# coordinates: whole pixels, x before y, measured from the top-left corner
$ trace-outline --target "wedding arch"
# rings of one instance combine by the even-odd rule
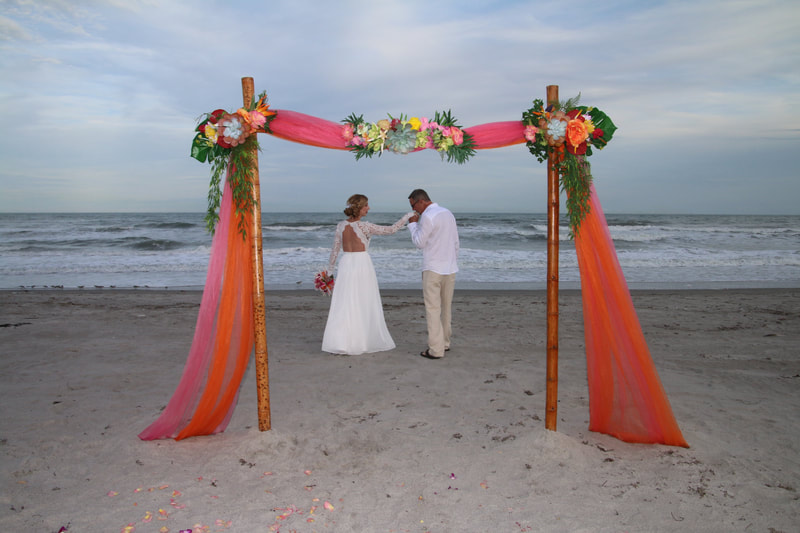
[[[689,447],[681,433],[649,353],[592,179],[587,157],[610,142],[616,127],[608,116],[597,108],[578,105],[579,98],[558,102],[558,86],[547,86],[547,103],[537,99],[519,120],[488,123],[463,129],[449,112],[436,112],[433,118],[391,117],[370,124],[354,114],[339,123],[288,110],[270,110],[264,93],[256,100],[252,78],[242,78],[243,107],[232,113],[219,109],[207,114],[196,129],[191,156],[212,166],[207,223],[214,233],[206,280],[192,344],[180,382],[160,417],[138,435],[141,439],[182,438],[223,432],[235,408],[241,381],[254,350],[260,431],[271,429],[260,204],[257,133],[266,133],[285,140],[324,148],[352,151],[357,159],[392,152],[406,153],[433,148],[450,162],[464,163],[478,151],[524,143],[539,162],[547,162],[547,340],[546,429],[556,431],[558,371],[558,308],[559,194],[564,189],[579,266],[584,320],[590,408],[590,430],[608,434],[626,442],[653,443]]]

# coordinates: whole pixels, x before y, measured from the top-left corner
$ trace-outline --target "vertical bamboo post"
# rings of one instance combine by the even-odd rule
[[[271,429],[268,362],[266,331],[264,285],[262,232],[261,227],[261,204],[260,183],[258,163],[258,149],[254,138],[248,141],[248,149],[252,151],[253,198],[251,235],[252,235],[252,251],[251,255],[253,268],[252,284],[255,337],[255,360],[259,431],[266,431]],[[242,81],[243,103],[246,108],[250,106],[255,95],[253,77],[243,77]]]
[[[559,278],[558,270],[559,252],[559,176],[556,166],[558,159],[558,154],[550,153],[548,157],[547,172],[548,201],[547,210],[547,297],[546,302],[547,312],[546,333],[547,337],[546,352],[546,417],[545,421],[546,429],[556,431],[557,425],[558,379],[558,321],[559,317],[558,302]],[[547,105],[558,103],[558,85],[548,85],[547,90]]]

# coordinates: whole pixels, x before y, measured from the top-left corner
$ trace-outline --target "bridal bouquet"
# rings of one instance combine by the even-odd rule
[[[320,291],[324,294],[330,296],[332,293],[334,286],[334,278],[333,274],[329,274],[326,270],[322,270],[316,274],[314,281],[315,289]]]

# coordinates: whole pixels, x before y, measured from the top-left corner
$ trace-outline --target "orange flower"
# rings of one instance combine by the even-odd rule
[[[266,95],[261,97],[256,105],[255,111],[259,113],[265,117],[276,115],[276,112],[268,110],[270,105],[265,103]]]
[[[568,122],[566,130],[566,136],[569,143],[575,149],[587,140],[589,134],[583,120],[579,119],[573,119]]]

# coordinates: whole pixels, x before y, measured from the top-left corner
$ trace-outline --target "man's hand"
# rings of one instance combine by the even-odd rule
[[[419,221],[419,214],[414,214],[413,216],[409,218],[409,223],[415,223]]]

